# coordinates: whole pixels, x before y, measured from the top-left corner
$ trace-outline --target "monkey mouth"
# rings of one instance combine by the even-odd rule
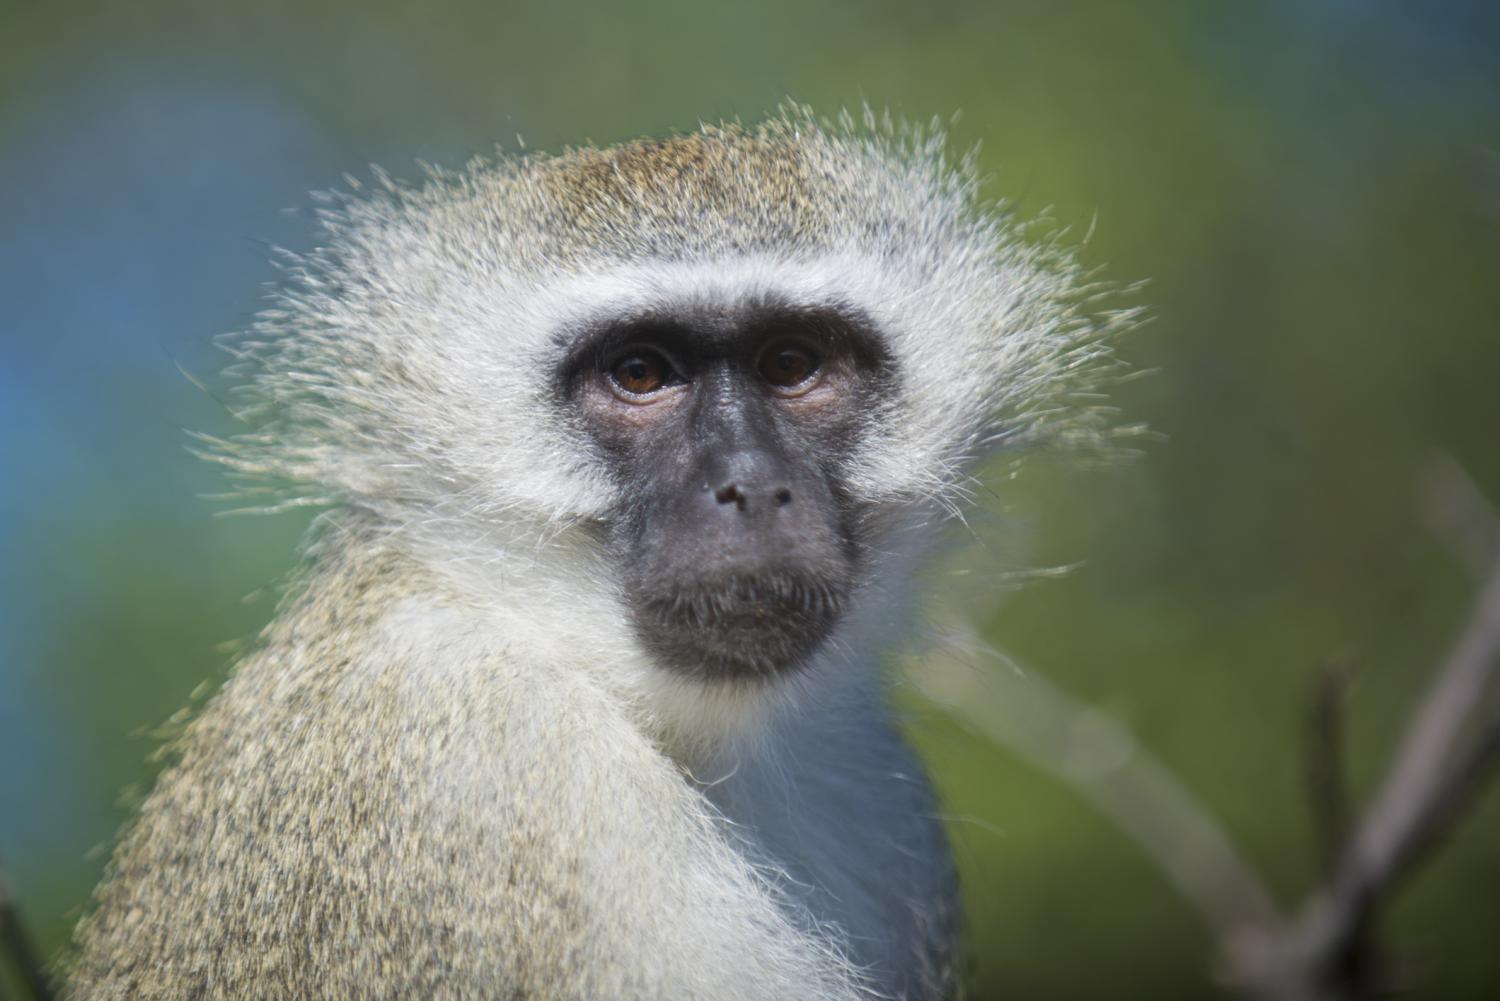
[[[795,570],[782,570],[756,574],[736,574],[645,590],[634,595],[632,601],[637,634],[651,653],[670,669],[707,678],[772,678],[803,663],[819,649],[846,608],[850,588],[846,582]]]

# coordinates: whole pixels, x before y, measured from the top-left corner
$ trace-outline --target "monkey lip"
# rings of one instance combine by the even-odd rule
[[[637,633],[648,649],[669,669],[704,677],[772,677],[805,661],[820,647],[845,609],[849,590],[847,582],[795,570],[779,570],[756,574],[734,574],[637,591],[632,600]]]

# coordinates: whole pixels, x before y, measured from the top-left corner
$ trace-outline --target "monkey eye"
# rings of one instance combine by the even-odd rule
[[[822,360],[818,353],[800,341],[787,339],[772,342],[762,352],[757,361],[757,370],[767,383],[779,390],[797,393],[812,388],[814,378],[819,372]]]
[[[652,396],[676,380],[676,374],[667,360],[657,352],[646,349],[637,349],[629,352],[614,363],[608,372],[608,379],[616,394],[631,402],[638,402],[644,397]]]

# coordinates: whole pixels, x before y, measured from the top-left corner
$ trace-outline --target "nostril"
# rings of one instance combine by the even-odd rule
[[[734,503],[737,509],[743,511],[747,505],[747,499],[735,484],[731,484],[719,489],[715,494],[715,499],[721,504]]]
[[[792,495],[789,489],[782,488],[775,492],[774,498],[777,506],[784,506],[788,504],[792,501]]]

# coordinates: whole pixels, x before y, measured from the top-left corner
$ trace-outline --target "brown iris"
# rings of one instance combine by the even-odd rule
[[[632,397],[648,396],[657,392],[667,384],[671,373],[670,365],[659,355],[649,351],[638,351],[621,358],[610,370],[610,378],[615,387]]]
[[[780,390],[796,390],[810,387],[809,383],[819,370],[820,358],[812,349],[798,341],[785,340],[771,343],[760,355],[757,365],[759,373],[770,384]]]

